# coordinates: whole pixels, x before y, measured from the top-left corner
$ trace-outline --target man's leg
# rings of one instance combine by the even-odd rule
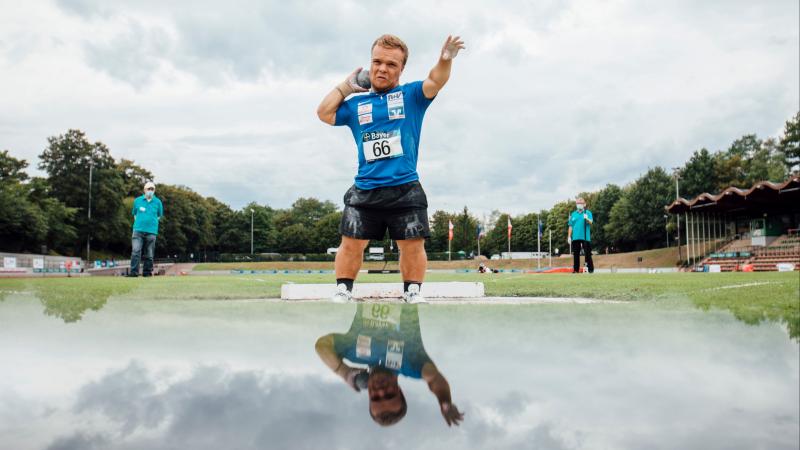
[[[588,266],[588,269],[589,273],[593,273],[594,269],[592,257],[592,254],[590,241],[583,241],[583,245],[585,257],[585,260]]]
[[[404,282],[415,282],[421,284],[424,280],[427,264],[427,255],[424,246],[424,238],[414,238],[416,239],[396,240],[400,254],[400,258],[399,262],[401,274]]]
[[[337,280],[342,279],[355,280],[361,267],[363,259],[363,254],[364,250],[370,241],[343,236],[335,258],[335,270]]]
[[[130,265],[130,270],[129,275],[134,276],[138,276],[141,253],[142,248],[143,244],[143,237],[142,233],[134,231],[132,237],[132,249]]]
[[[580,257],[581,241],[577,240],[573,240],[571,244],[571,250],[573,254],[573,273],[578,273],[580,266]]]
[[[151,276],[153,269],[153,263],[156,235],[148,233],[144,235],[143,258],[143,276]]]

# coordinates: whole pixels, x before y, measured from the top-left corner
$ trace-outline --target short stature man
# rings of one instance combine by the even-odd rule
[[[576,210],[571,213],[568,222],[568,243],[571,247],[573,255],[573,273],[579,273],[581,248],[583,250],[589,273],[593,273],[594,269],[592,258],[590,241],[591,235],[591,227],[593,224],[593,217],[591,212],[586,207],[586,203],[584,199],[579,197],[576,201]]]
[[[417,305],[358,304],[350,329],[346,334],[331,333],[318,339],[315,347],[320,359],[357,393],[366,388],[369,399],[368,407],[370,415],[377,424],[384,426],[396,424],[406,415],[407,403],[399,383],[399,376],[424,380],[436,398],[443,418],[448,426],[461,424],[465,416],[452,401],[450,384],[428,355],[423,344],[420,330],[418,309]],[[357,366],[366,366],[370,369],[366,370]]]
[[[144,193],[134,200],[132,211],[134,218],[132,241],[131,267],[129,277],[138,277],[140,261],[143,258],[143,268],[142,273],[144,277],[152,276],[155,244],[158,233],[159,221],[163,214],[163,206],[161,200],[154,195],[155,185],[151,182],[147,182],[144,187]]]
[[[427,200],[417,172],[418,150],[422,123],[426,109],[449,79],[453,57],[465,46],[459,37],[447,36],[438,61],[425,80],[400,85],[400,78],[408,58],[408,48],[402,40],[392,35],[383,35],[372,44],[369,77],[371,91],[361,87],[355,82],[362,68],[357,69],[325,96],[318,108],[319,119],[331,125],[349,127],[356,143],[359,166],[354,185],[345,194],[343,215],[339,230],[342,238],[335,262],[337,291],[332,300],[336,302],[351,302],[353,283],[361,266],[364,250],[370,240],[382,240],[388,228],[390,238],[397,241],[400,257],[400,268],[404,283],[404,301],[411,303],[425,302],[420,292],[427,265],[424,241],[430,235],[427,211]]]

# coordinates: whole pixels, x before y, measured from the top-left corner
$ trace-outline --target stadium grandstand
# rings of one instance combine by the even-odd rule
[[[729,187],[717,194],[704,193],[690,200],[680,198],[665,208],[668,213],[677,215],[686,250],[682,256],[684,263],[690,270],[703,271],[712,267],[720,271],[759,271],[800,270],[800,176],[795,176],[782,183],[760,182],[748,189]]]

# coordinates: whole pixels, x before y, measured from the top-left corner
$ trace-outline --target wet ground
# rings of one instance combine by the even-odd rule
[[[744,324],[727,311],[698,309],[686,302],[442,304],[411,307],[394,304],[339,305],[269,301],[175,301],[109,300],[96,311],[89,310],[69,324],[30,293],[16,293],[0,302],[0,449],[263,449],[371,449],[375,448],[470,449],[797,449],[800,438],[799,347],[783,323]],[[359,380],[371,385],[356,393]],[[401,391],[406,404],[397,409]]]

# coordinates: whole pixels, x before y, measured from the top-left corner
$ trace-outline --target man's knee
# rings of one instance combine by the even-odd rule
[[[417,239],[412,239],[397,241],[401,256],[404,255],[408,256],[417,255],[426,256],[424,245],[424,239],[421,238]]]
[[[362,254],[364,250],[368,244],[369,240],[363,240],[342,236],[342,238],[338,251],[341,254],[349,255],[358,254]]]

